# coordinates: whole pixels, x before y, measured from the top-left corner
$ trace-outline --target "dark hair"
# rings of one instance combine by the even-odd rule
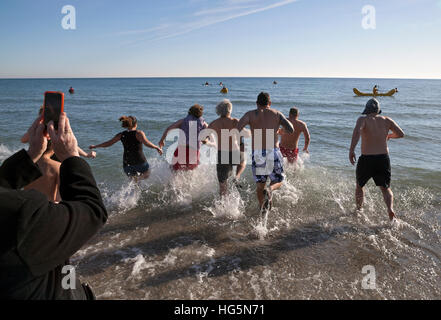
[[[264,107],[265,106],[269,105],[270,101],[271,102],[269,94],[265,92],[261,92],[258,96],[256,101],[257,105]]]
[[[136,126],[137,124],[137,119],[133,116],[123,116],[119,118],[119,121],[123,122],[122,123],[122,127],[124,128],[128,128],[130,129]]]
[[[188,113],[189,115],[193,115],[194,117],[198,118],[202,117],[203,113],[203,106],[199,105],[200,104],[195,104],[190,108]]]
[[[293,106],[290,110],[289,114],[293,116],[298,116],[298,108],[294,107]]]

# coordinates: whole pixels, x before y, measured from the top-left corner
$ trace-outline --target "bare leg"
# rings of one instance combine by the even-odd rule
[[[363,205],[364,199],[364,192],[363,188],[358,185],[358,183],[357,182],[355,196],[356,196],[356,200],[357,210],[361,210]]]
[[[222,182],[224,183],[219,183],[220,193],[220,195],[221,197],[227,195],[228,193],[228,186],[227,182]]]
[[[390,220],[394,220],[392,219],[396,216],[395,215],[393,208],[393,194],[390,188],[380,187],[381,190],[383,194],[383,197],[387,207]]]
[[[239,180],[246,167],[246,162],[241,162],[236,168],[236,180]]]
[[[257,183],[257,189],[256,189],[258,201],[259,201],[259,208],[261,208],[264,202],[264,192],[263,192],[265,188],[266,184],[267,183]]]
[[[277,183],[271,183],[270,187],[271,191],[272,192],[280,188],[281,187],[283,183],[281,182]]]

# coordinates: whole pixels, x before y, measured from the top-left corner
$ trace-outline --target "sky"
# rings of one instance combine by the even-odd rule
[[[349,77],[372,78],[441,78],[441,0],[160,0],[37,0],[0,0],[0,78],[65,78],[88,77]],[[62,26],[63,15],[62,8],[68,4],[75,8],[76,29],[66,31]],[[368,16],[361,11],[366,4],[375,8],[375,29],[362,28]]]

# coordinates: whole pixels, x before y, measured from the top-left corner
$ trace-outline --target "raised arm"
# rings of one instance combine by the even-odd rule
[[[120,141],[121,137],[121,133],[119,133],[112,138],[112,139],[98,145],[93,145],[89,146],[89,149],[100,148],[104,148],[109,147],[116,143],[116,142]]]
[[[250,124],[249,112],[247,112],[239,121],[239,122],[237,126],[239,132],[243,132],[242,131],[246,126]]]
[[[22,150],[13,155],[4,161],[0,167],[0,186],[4,188],[11,189],[19,189],[27,185],[42,176],[40,170],[36,164],[32,160],[28,153],[23,148]]]
[[[182,119],[177,121],[168,127],[164,132],[161,138],[159,143],[159,147],[162,148],[164,146],[164,142],[166,138],[169,131],[173,129],[177,129],[180,128],[184,120],[185,119]]]
[[[387,118],[389,123],[390,128],[389,128],[392,132],[392,134],[388,134],[387,139],[387,140],[392,139],[404,138],[404,131],[399,127],[395,121],[389,118]]]
[[[143,131],[138,130],[136,134],[136,136],[137,140],[144,144],[147,147],[157,150],[157,151],[161,156],[162,154],[162,149],[149,141]]]
[[[96,158],[96,153],[95,151],[91,151],[88,153],[87,153],[82,149],[79,147],[78,148],[78,152],[81,157],[92,158]]]
[[[291,122],[287,119],[286,118],[283,114],[279,112],[279,116],[280,124],[285,130],[285,131],[289,133],[293,133],[294,132],[294,128]]]
[[[364,120],[361,116],[357,121],[356,125],[353,131],[352,139],[350,148],[349,153],[349,159],[352,165],[355,165],[356,161],[355,148],[358,143],[359,140],[361,135],[361,130],[364,123]]]
[[[307,126],[306,124],[306,122],[302,128],[302,131],[304,135],[305,139],[305,145],[303,151],[307,153],[309,153],[308,149],[310,144],[310,134]]]

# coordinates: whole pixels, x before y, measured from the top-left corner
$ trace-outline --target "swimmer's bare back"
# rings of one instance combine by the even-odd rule
[[[259,108],[254,110],[247,112],[241,120],[239,124],[239,130],[249,124],[252,132],[253,144],[253,149],[271,149],[278,148],[279,145],[277,133],[281,125],[289,132],[293,132],[292,124],[287,120],[283,114],[276,110],[271,108]],[[267,142],[267,136],[269,140]]]
[[[290,149],[297,149],[300,136],[303,133],[305,137],[305,141],[309,139],[309,132],[306,123],[300,120],[293,120],[295,121],[290,120],[293,125],[294,129],[294,133],[290,133],[286,132],[283,128],[280,131],[281,139],[280,144],[284,147]]]
[[[364,155],[376,155],[389,153],[387,142],[389,138],[393,138],[404,135],[402,129],[391,119],[385,116],[375,115],[377,116],[371,116],[367,115],[359,118],[357,122],[356,128],[359,128],[362,140],[361,143],[361,153]],[[388,134],[391,130],[393,134]]]
[[[54,202],[60,202],[61,200],[59,189],[59,181],[60,163],[49,158],[42,157],[38,162],[38,165],[42,173],[42,176],[24,188],[25,190],[29,190],[33,189],[45,194],[49,201]]]

